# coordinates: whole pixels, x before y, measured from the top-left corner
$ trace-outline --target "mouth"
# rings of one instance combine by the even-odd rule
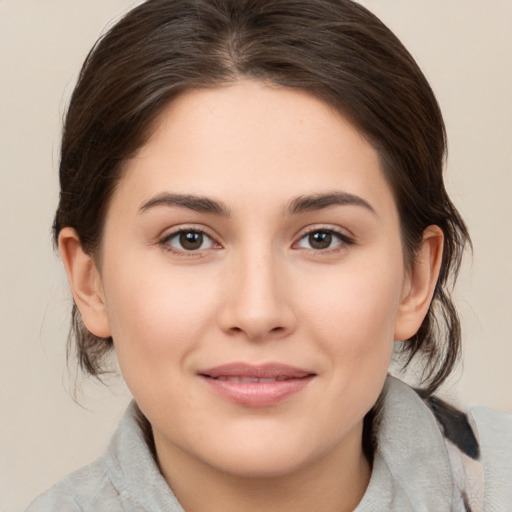
[[[245,377],[233,376],[226,376],[212,377],[208,375],[204,375],[204,376],[216,379],[222,381],[239,382],[246,383],[257,382],[261,383],[272,382],[282,382],[287,380],[291,380],[293,378],[281,376],[274,378]]]
[[[212,391],[224,398],[239,405],[250,407],[266,407],[277,404],[289,397],[305,389],[316,375],[314,372],[278,363],[273,363],[262,365],[252,365],[244,363],[232,363],[200,371],[198,374],[207,384]]]

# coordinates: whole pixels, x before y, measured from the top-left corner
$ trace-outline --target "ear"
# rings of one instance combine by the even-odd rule
[[[428,311],[432,299],[442,263],[443,245],[444,236],[442,230],[437,226],[430,226],[424,231],[421,244],[414,258],[413,266],[406,279],[402,298],[397,315],[395,325],[395,340],[406,340],[413,336],[419,329]]]
[[[104,338],[111,336],[110,328],[106,312],[105,301],[101,276],[97,266],[92,257],[86,253],[83,249],[76,231],[68,226],[60,231],[58,240],[60,253],[70,285],[74,300],[81,314],[82,320],[87,329],[96,336]]]

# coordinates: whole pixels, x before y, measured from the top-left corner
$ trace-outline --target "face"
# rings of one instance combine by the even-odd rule
[[[390,188],[383,175],[375,149],[344,119],[324,103],[303,92],[248,81],[216,89],[187,92],[172,103],[162,115],[151,139],[129,163],[110,204],[105,225],[99,273],[107,323],[124,377],[142,411],[151,422],[159,455],[169,454],[213,470],[238,475],[281,475],[314,463],[329,455],[360,451],[362,419],[375,402],[383,386],[409,280],[403,258],[397,209]]]

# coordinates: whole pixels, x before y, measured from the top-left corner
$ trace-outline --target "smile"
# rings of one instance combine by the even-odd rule
[[[202,378],[212,391],[223,398],[242,406],[251,407],[265,407],[276,405],[285,399],[305,389],[317,374],[290,366],[277,363],[256,366],[243,363],[232,363],[198,372],[198,375]]]
[[[289,377],[282,376],[274,378],[268,378],[248,377],[226,376],[220,376],[218,377],[213,377],[217,380],[246,383],[259,382],[263,383],[270,382],[280,382],[292,379]]]

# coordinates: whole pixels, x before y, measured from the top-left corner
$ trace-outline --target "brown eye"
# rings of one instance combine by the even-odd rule
[[[296,246],[300,248],[318,251],[323,251],[332,250],[353,244],[353,240],[349,237],[333,229],[317,229],[303,235],[296,245]]]
[[[179,238],[180,245],[183,249],[191,251],[200,249],[203,243],[203,233],[197,232],[189,231],[191,232],[184,232],[180,233]]]
[[[173,251],[178,252],[191,252],[210,249],[214,246],[213,240],[203,232],[195,230],[181,230],[174,233],[163,240],[163,244],[170,246]]]
[[[332,243],[333,239],[332,233],[325,231],[319,231],[308,234],[308,241],[311,248],[319,250],[326,249],[330,247]]]

